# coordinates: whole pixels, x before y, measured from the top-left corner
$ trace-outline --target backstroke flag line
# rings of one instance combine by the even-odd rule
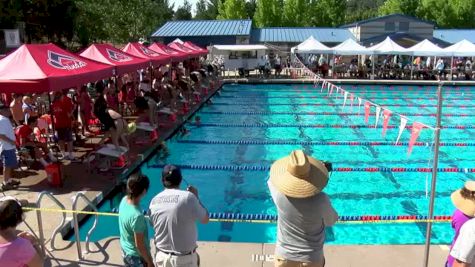
[[[418,122],[414,122],[412,126],[411,135],[408,148],[407,154],[408,158],[412,152],[413,147],[416,141],[419,136],[421,131],[424,127],[424,125]]]
[[[386,109],[384,109],[383,114],[383,125],[382,136],[385,137],[388,124],[390,118],[392,113],[391,112],[390,110]]]
[[[399,131],[396,142],[397,145],[398,143],[403,131],[404,130],[407,123],[407,118],[406,118],[402,116],[400,118],[400,122]]]
[[[365,114],[365,123],[368,123],[368,119],[370,114],[370,103],[367,101],[366,100],[364,104]]]

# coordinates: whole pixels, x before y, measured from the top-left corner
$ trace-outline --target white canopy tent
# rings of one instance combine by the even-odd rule
[[[312,36],[309,37],[309,38],[300,44],[295,47],[292,47],[291,50],[292,53],[303,53],[314,54],[321,53],[328,54],[332,53],[332,49],[326,46],[317,40]]]
[[[450,53],[442,48],[439,47],[428,40],[424,38],[424,40],[407,49],[408,53],[413,56],[450,56]]]
[[[379,43],[368,48],[367,49],[372,52],[371,53],[371,54],[378,55],[390,54],[397,55],[408,55],[408,52],[406,48],[404,48],[396,43],[389,38],[391,37],[387,37],[385,40]]]
[[[443,50],[448,53],[449,53],[450,56],[455,56],[466,57],[475,56],[475,44],[474,44],[470,42],[465,39],[463,40],[458,42],[444,49]]]
[[[365,47],[359,44],[352,39],[347,39],[347,40],[332,48],[333,52],[333,54],[338,55],[370,55],[374,53]]]

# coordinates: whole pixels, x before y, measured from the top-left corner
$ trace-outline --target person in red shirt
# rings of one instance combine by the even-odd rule
[[[72,129],[73,115],[74,105],[71,99],[59,91],[54,93],[54,100],[52,106],[54,118],[54,127],[55,127],[61,151],[65,159],[74,160],[73,149],[73,142]],[[65,153],[66,149],[65,145],[67,142],[67,146],[68,154]]]
[[[57,161],[56,157],[54,156],[45,143],[38,142],[34,140],[33,133],[34,133],[33,129],[37,126],[37,117],[31,117],[27,119],[27,123],[19,126],[15,129],[16,145],[20,148],[26,148],[32,152],[31,156],[36,159],[37,155],[41,155],[41,150],[43,151],[44,155],[48,155],[51,161]],[[40,156],[38,156],[38,160],[41,162],[43,166],[47,166],[47,162]]]

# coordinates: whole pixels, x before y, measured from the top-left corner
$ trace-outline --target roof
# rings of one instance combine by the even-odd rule
[[[424,40],[422,37],[415,35],[403,32],[394,32],[392,33],[387,33],[370,38],[362,40],[361,43],[366,46],[371,45],[371,43],[375,44],[383,41],[388,37],[389,37],[394,41],[398,42],[399,40],[406,39],[412,40],[414,43],[418,43]],[[446,47],[451,44],[444,41],[437,38],[430,38],[429,41],[441,47]]]
[[[421,19],[411,16],[403,14],[397,13],[393,13],[395,14],[384,15],[386,16],[381,16],[364,20],[363,20],[340,26],[340,28],[348,28],[357,26],[365,24],[376,21],[394,17],[402,17],[416,21],[417,21],[433,25],[435,25],[435,23],[433,22]]]
[[[277,27],[273,28],[269,28],[253,29],[251,35],[251,43],[263,43],[267,42],[272,43],[300,43],[304,41],[310,37],[310,36],[314,36],[318,41],[326,43],[340,43],[348,39],[354,39],[353,35],[348,29],[328,28],[302,27],[303,28],[293,27]]]
[[[265,50],[269,49],[265,46],[263,45],[215,45],[214,44],[213,49],[219,50],[236,51],[244,51],[261,50]]]
[[[250,35],[252,24],[252,20],[192,20],[188,21],[169,21],[155,32],[152,35],[152,37],[170,37],[193,36],[227,36],[246,35]]]
[[[453,44],[465,39],[473,43],[475,43],[475,29],[438,29],[433,31],[433,38],[437,38],[449,43]]]

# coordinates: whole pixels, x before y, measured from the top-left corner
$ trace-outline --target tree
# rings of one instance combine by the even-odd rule
[[[421,4],[419,10],[421,18],[436,22],[439,27],[448,28],[468,28],[475,27],[475,23],[474,19],[475,13],[475,0],[451,0],[447,1],[427,0],[421,0]]]
[[[182,7],[181,5],[176,11],[174,15],[174,20],[191,20],[192,18],[191,10],[192,8],[191,4],[186,0],[185,0]]]
[[[311,13],[310,12],[309,21],[311,26],[339,26],[345,22],[346,0],[313,0],[310,5],[309,9]]]
[[[243,19],[247,18],[247,16],[245,0],[226,0],[223,2],[219,2],[218,11],[218,19]]]
[[[218,9],[219,1],[221,0],[210,0],[212,1],[204,0],[199,0],[196,4],[196,13],[194,19],[209,20],[213,20],[217,18],[218,13]]]
[[[397,13],[399,13],[407,15],[416,17],[418,14],[418,7],[420,6],[421,2],[420,0],[387,0],[383,5],[379,7],[379,15],[387,15]]]
[[[283,0],[257,0],[256,9],[255,14],[253,19],[256,26],[259,27],[273,27],[282,26],[282,14]]]
[[[255,13],[256,7],[256,0],[248,0],[250,1],[246,1],[246,6],[247,18],[252,19]]]
[[[386,0],[347,0],[347,7],[345,17],[345,23],[350,23],[376,17],[378,14],[379,8]]]
[[[308,13],[309,0],[286,0],[284,4],[283,13],[283,24],[287,27],[300,27],[308,25],[308,21],[309,11]]]

